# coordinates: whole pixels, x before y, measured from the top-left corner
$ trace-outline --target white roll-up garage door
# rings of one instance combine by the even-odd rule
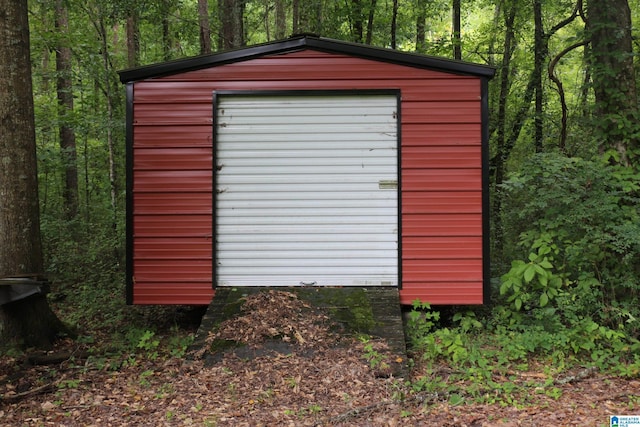
[[[297,92],[284,94],[263,94],[229,93],[216,95],[216,154],[215,266],[217,286],[350,286],[373,285],[398,286],[398,113],[397,94],[325,94]]]

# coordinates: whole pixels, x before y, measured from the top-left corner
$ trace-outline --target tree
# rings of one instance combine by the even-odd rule
[[[65,174],[63,191],[64,207],[64,214],[67,219],[74,219],[78,214],[78,178],[75,131],[70,123],[74,108],[72,74],[72,53],[69,44],[68,12],[62,0],[56,0],[55,11],[55,26],[59,36],[56,51],[56,71],[57,75],[56,86],[58,103],[59,129],[59,139]]]
[[[297,34],[299,32],[300,18],[300,0],[292,0],[292,30],[293,34]]]
[[[364,38],[363,15],[362,5],[361,0],[351,0],[352,6],[352,13],[350,14],[352,23],[352,37],[355,42],[362,43]]]
[[[462,60],[461,43],[461,0],[453,0],[452,12],[452,16],[453,54],[454,59],[458,60]]]
[[[366,36],[365,43],[370,45],[372,43],[373,35],[373,30],[374,18],[377,0],[371,0],[367,24],[367,31]]]
[[[103,68],[103,78],[101,79],[96,76],[95,85],[101,89],[106,99],[107,112],[106,143],[108,149],[109,181],[111,205],[113,213],[113,228],[116,229],[119,186],[116,161],[116,148],[113,130],[115,121],[115,105],[119,103],[116,94],[115,74],[112,69],[111,55],[109,41],[108,26],[107,22],[108,12],[102,2],[97,1],[85,3],[85,11],[97,34],[100,42],[100,50]],[[168,15],[163,14],[163,31],[163,54],[165,58],[171,55],[169,38]],[[162,6],[167,4],[162,2]]]
[[[29,31],[26,0],[0,0],[0,55],[3,59],[0,63],[0,154],[1,158],[0,177],[0,278],[16,277],[21,278],[30,278],[42,276],[44,271],[39,222],[38,187],[36,168],[36,156],[34,110],[32,90]],[[26,346],[48,347],[62,329],[62,325],[50,308],[45,295],[40,291],[32,295],[0,306],[0,335],[5,341],[21,342]],[[24,290],[24,285],[12,285]]]
[[[162,27],[162,43],[165,61],[172,59],[172,50],[173,40],[171,32],[170,23],[170,19],[173,8],[172,2],[168,0],[160,0],[158,5]]]
[[[283,39],[286,35],[286,8],[283,0],[275,0],[275,39]]]
[[[293,34],[306,32],[320,34],[323,28],[323,12],[324,0],[308,0],[304,1],[298,0],[293,0]]]
[[[351,6],[349,16],[351,27],[352,40],[359,43],[371,44],[373,28],[373,22],[375,14],[375,10],[376,0],[370,0],[367,14],[366,37],[364,29],[365,10],[361,0],[351,0]]]
[[[631,25],[631,11],[627,0],[592,0],[587,3],[587,31],[591,41],[591,68],[593,87],[596,101],[595,110],[597,130],[599,134],[601,151],[616,150],[619,164],[627,165],[630,161],[630,151],[640,148],[640,132],[638,104],[633,56]]]
[[[199,23],[200,54],[207,54],[211,53],[211,35],[209,19],[208,10],[208,0],[198,0],[198,9]]]
[[[135,4],[130,4],[126,19],[127,56],[127,66],[131,68],[137,66],[138,62],[140,47],[139,11]]]
[[[416,51],[422,53],[426,51],[426,0],[417,0],[416,27]]]
[[[543,104],[544,94],[542,72],[543,64],[548,58],[550,37],[573,22],[579,15],[581,8],[581,0],[577,2],[570,16],[552,27],[547,33],[544,29],[542,18],[542,0],[535,0],[533,5],[534,11],[534,67],[526,93],[535,89],[535,114],[534,123],[535,133],[534,140],[535,152],[543,152],[543,130],[544,126],[543,115]],[[583,39],[567,47],[550,60],[547,71],[550,80],[554,82],[556,86],[561,106],[561,123],[558,147],[563,153],[566,149],[568,110],[565,93],[562,82],[555,72],[555,68],[558,63],[565,55],[573,50],[587,43]]]
[[[244,30],[244,22],[245,0],[218,0],[219,4],[218,9],[220,22],[219,43],[219,47],[223,49],[229,49],[239,47],[245,45]]]
[[[398,9],[399,7],[398,0],[393,0],[391,26],[390,33],[391,31],[391,44],[390,46],[393,50],[397,48],[397,27]]]
[[[505,35],[501,66],[499,72],[500,89],[499,93],[498,108],[495,127],[496,131],[495,141],[496,145],[496,153],[492,161],[492,165],[494,176],[495,192],[492,207],[494,221],[495,247],[496,252],[501,256],[503,247],[503,227],[501,219],[502,209],[502,195],[499,188],[502,184],[505,176],[506,162],[515,141],[507,139],[507,109],[509,99],[508,95],[512,77],[511,60],[516,47],[515,26],[515,21],[517,9],[515,1],[504,11]]]
[[[535,87],[535,94],[534,143],[536,152],[541,152],[543,143],[543,122],[542,118],[543,110],[543,77],[542,70],[543,64],[546,58],[547,49],[544,38],[544,32],[542,12],[542,0],[533,0],[534,20],[534,71],[532,75],[533,83]]]

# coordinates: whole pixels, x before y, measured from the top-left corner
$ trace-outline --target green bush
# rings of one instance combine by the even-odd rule
[[[505,242],[518,242],[510,247],[511,269],[503,275],[500,291],[505,303],[509,304],[515,312],[532,310],[549,306],[556,309],[554,313],[567,324],[579,325],[590,320],[612,330],[623,330],[632,337],[638,337],[640,330],[640,307],[636,304],[640,292],[640,202],[638,198],[640,175],[631,169],[593,161],[547,153],[533,156],[520,171],[504,183],[505,207],[503,214],[506,231]]]

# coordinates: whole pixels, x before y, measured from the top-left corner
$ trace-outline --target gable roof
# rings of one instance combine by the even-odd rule
[[[331,39],[310,35],[299,35],[283,40],[216,53],[160,63],[119,71],[121,83],[126,83],[145,79],[161,77],[236,62],[248,60],[262,56],[310,49],[330,53],[343,54],[378,61],[388,62],[413,67],[458,74],[489,78],[493,77],[496,70],[492,67],[468,62],[451,60],[446,58],[410,53],[389,49]]]

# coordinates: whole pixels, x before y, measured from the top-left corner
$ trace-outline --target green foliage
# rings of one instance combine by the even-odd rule
[[[58,389],[63,389],[67,388],[68,389],[77,389],[81,382],[80,380],[75,379],[73,380],[66,380],[60,381],[57,385]]]
[[[433,311],[428,303],[422,303],[419,301],[415,301],[407,322],[407,334],[412,345],[417,348],[428,348],[429,352],[425,354],[432,358],[443,357],[450,358],[456,363],[466,359],[468,355],[468,351],[463,342],[463,336],[448,328],[437,328],[437,323],[440,318],[440,313]],[[469,321],[464,324],[469,326]],[[462,321],[461,316],[458,320]]]
[[[123,227],[118,227],[114,230],[111,218],[104,218],[95,222],[87,223],[80,219],[69,221],[50,215],[41,215],[41,225],[43,246],[48,273],[52,279],[64,285],[81,281],[110,280],[122,272],[123,259],[124,233]]]
[[[139,374],[139,381],[140,386],[145,387],[145,388],[150,386],[151,384],[149,380],[156,373],[152,370],[145,370]]]
[[[528,310],[549,305],[561,310],[565,320],[593,317],[598,323],[614,329],[622,326],[631,336],[637,336],[640,325],[635,320],[640,314],[635,302],[640,291],[640,221],[638,193],[640,175],[631,169],[599,162],[550,154],[541,154],[532,157],[523,169],[502,186],[507,196],[505,215],[511,232],[505,240],[518,242],[511,250],[514,260],[510,271],[503,276],[500,292],[516,310]],[[523,253],[527,261],[518,258]]]
[[[407,334],[412,343],[414,344],[430,334],[431,334],[440,318],[440,313],[435,311],[431,311],[431,306],[427,303],[416,299],[413,303],[413,309],[409,312],[406,326]]]
[[[407,332],[412,354],[425,364],[424,374],[404,384],[414,393],[425,392],[442,394],[449,397],[450,403],[461,403],[467,396],[478,402],[516,406],[526,403],[533,397],[532,388],[553,398],[559,398],[562,389],[555,387],[554,377],[578,366],[584,366],[625,376],[635,376],[640,372],[639,341],[631,337],[623,328],[613,329],[598,323],[592,318],[552,306],[568,308],[573,304],[568,293],[564,292],[541,308],[539,300],[532,300],[527,312],[511,304],[493,307],[493,311],[481,317],[472,312],[458,313],[451,318],[452,324],[445,327],[432,319],[439,319],[439,314],[429,308],[428,304],[416,303],[408,319]],[[524,382],[515,373],[527,371],[532,360],[544,363],[549,366],[545,381]],[[439,374],[443,365],[448,367],[444,372],[451,371],[446,378]]]
[[[177,358],[182,358],[186,353],[189,346],[193,342],[194,336],[193,334],[184,335],[177,327],[172,330],[172,335],[168,339],[167,348],[169,352],[170,356]]]
[[[167,332],[162,333],[150,329],[146,329],[132,325],[125,333],[125,341],[120,349],[123,354],[128,354],[132,358],[132,362],[136,363],[136,358],[141,358],[151,360],[155,360],[159,357],[171,357],[182,358],[185,354],[189,345],[193,342],[193,334],[186,334],[177,327],[173,327]],[[147,325],[151,327],[156,327],[159,325]],[[131,355],[135,352],[135,356]]]
[[[502,277],[502,284],[500,288],[500,295],[508,294],[507,301],[512,304],[516,311],[520,311],[522,307],[529,308],[534,304],[540,307],[544,307],[552,300],[557,297],[563,284],[563,279],[553,273],[553,266],[545,254],[549,247],[545,246],[544,248],[538,248],[537,253],[530,253],[528,257],[529,262],[518,260],[513,261],[511,270]]]
[[[374,369],[379,367],[385,370],[388,366],[385,361],[385,356],[381,354],[381,353],[374,349],[373,343],[371,341],[370,337],[366,336],[360,336],[359,339],[364,345],[364,352],[362,357],[369,362],[371,368]]]
[[[148,330],[143,333],[137,345],[137,348],[145,352],[147,358],[154,360],[158,357],[157,349],[160,344],[160,340],[155,338],[155,333]]]

